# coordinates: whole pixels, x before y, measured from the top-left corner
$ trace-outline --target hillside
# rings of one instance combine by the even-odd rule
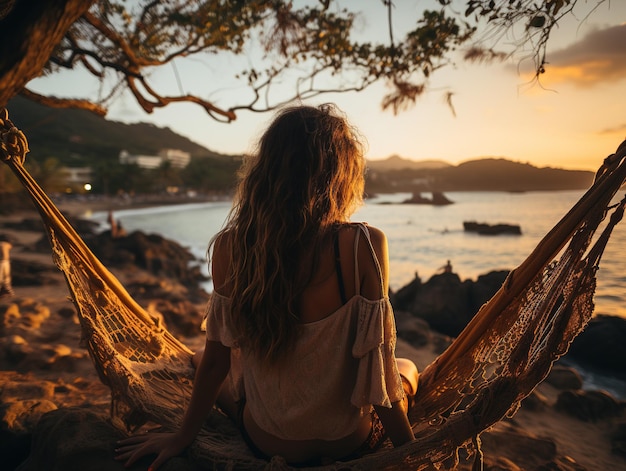
[[[576,190],[588,188],[592,184],[594,173],[589,171],[569,170],[546,167],[542,168],[503,159],[486,158],[466,162],[455,166],[450,165],[437,168],[418,168],[412,169],[408,167],[385,171],[371,169],[367,176],[367,188],[369,193],[444,191],[508,191],[512,192],[535,191]]]
[[[175,148],[189,152],[193,157],[185,184],[191,188],[216,188],[223,189],[232,187],[235,173],[240,161],[240,156],[221,155],[199,145],[167,128],[160,128],[148,123],[126,124],[107,120],[84,110],[66,109],[54,109],[42,106],[17,96],[8,105],[10,119],[27,135],[31,152],[30,159],[40,161],[53,156],[66,166],[89,166],[102,169],[102,163],[117,162],[120,150],[125,149],[132,153],[155,154],[162,148]],[[589,187],[593,178],[593,172],[538,167],[502,159],[487,158],[469,161],[456,166],[437,160],[414,161],[395,155],[383,160],[369,160],[366,187],[367,194],[399,192],[436,191],[517,191],[579,190]]]
[[[73,109],[56,109],[43,106],[18,96],[8,103],[9,117],[27,136],[32,157],[38,160],[55,156],[63,165],[74,166],[92,165],[95,161],[117,160],[121,150],[125,149],[132,153],[155,155],[161,148],[175,148],[188,152],[194,157],[207,157],[220,158],[227,157],[211,151],[174,132],[168,128],[160,128],[149,123],[126,124],[107,120],[85,110]]]
[[[532,165],[501,159],[489,158],[469,161],[454,167],[442,169],[433,174],[437,187],[442,191],[530,191],[557,190],[572,190],[589,188],[593,180],[594,173],[589,171],[575,170],[570,170],[548,167],[539,168]]]

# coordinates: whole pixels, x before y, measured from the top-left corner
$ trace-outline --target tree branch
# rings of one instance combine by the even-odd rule
[[[178,102],[189,102],[197,104],[203,107],[207,113],[217,120],[228,122],[235,121],[236,115],[234,111],[221,109],[212,103],[193,95],[189,95],[165,97],[158,94],[149,86],[143,78],[127,77],[127,83],[129,88],[142,108],[148,113],[152,113],[154,109],[164,107],[171,103]],[[145,97],[138,88],[135,82],[137,79],[145,90],[150,95],[153,100]]]
[[[32,91],[24,87],[20,93],[20,95],[30,100],[52,108],[75,108],[87,110],[99,116],[105,116],[107,111],[105,108],[88,100],[59,98],[52,96],[45,96]]]

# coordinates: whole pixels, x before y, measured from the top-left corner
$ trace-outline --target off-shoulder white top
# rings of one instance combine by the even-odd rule
[[[391,407],[391,403],[403,399],[404,393],[395,358],[396,330],[392,308],[387,295],[378,300],[370,300],[360,295],[358,286],[356,295],[334,313],[319,321],[303,324],[294,351],[279,368],[265,365],[252,355],[239,351],[229,325],[230,299],[214,291],[208,304],[206,328],[207,338],[232,348],[231,377],[235,394],[246,398],[246,403],[255,422],[266,432],[286,440],[303,440],[314,439],[335,440],[345,437],[354,431],[363,415],[371,413],[372,405]],[[364,233],[374,258],[376,257],[365,226],[360,224],[355,241],[355,261],[360,232]]]

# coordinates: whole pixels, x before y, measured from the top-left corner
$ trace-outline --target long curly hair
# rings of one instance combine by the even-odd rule
[[[230,264],[227,271],[232,303],[231,326],[239,346],[267,362],[273,363],[286,355],[297,338],[300,321],[298,311],[300,296],[316,269],[320,246],[342,222],[347,222],[363,198],[365,163],[362,144],[356,131],[333,105],[299,106],[282,109],[261,138],[255,155],[245,160],[240,172],[240,182],[231,212],[223,229],[216,235],[211,244],[222,235],[226,235]],[[301,260],[311,260],[310,254],[314,254],[311,262],[306,265]]]

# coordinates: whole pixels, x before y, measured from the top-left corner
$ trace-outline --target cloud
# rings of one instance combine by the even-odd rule
[[[588,34],[581,40],[563,49],[552,52],[548,51],[546,59],[546,73],[542,75],[540,79],[543,84],[549,84],[569,82],[584,87],[590,87],[600,83],[620,81],[626,77],[626,23],[604,29],[597,29]]]
[[[606,128],[600,131],[599,132],[600,135],[622,135],[626,136],[626,123],[610,128]]]

